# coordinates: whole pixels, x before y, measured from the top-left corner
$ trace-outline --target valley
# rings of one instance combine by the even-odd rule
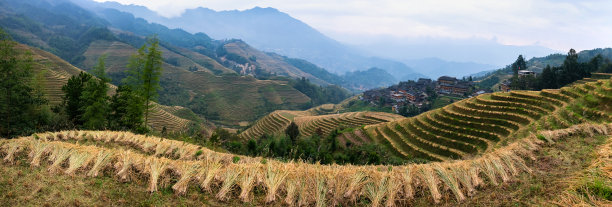
[[[612,48],[583,49],[610,45],[597,37],[608,35],[595,18],[591,18],[572,1],[565,4],[533,2],[518,7],[512,2],[500,5],[449,2],[413,5],[400,2],[274,2],[166,2],[153,0],[135,3],[95,0],[0,0],[0,204],[10,206],[409,206],[612,206]],[[511,56],[518,58],[504,67],[497,67]],[[573,45],[566,54],[554,52]],[[575,33],[577,22],[585,26]]]

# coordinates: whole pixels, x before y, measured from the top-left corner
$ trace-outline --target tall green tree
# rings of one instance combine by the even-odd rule
[[[141,47],[136,54],[131,57],[128,66],[128,77],[123,81],[126,83],[139,93],[142,98],[144,106],[144,122],[148,123],[149,114],[151,102],[155,100],[159,96],[158,92],[160,88],[159,81],[163,70],[162,65],[163,63],[162,54],[159,48],[159,40],[155,37],[148,40],[146,44]]]
[[[83,124],[82,121],[83,110],[85,105],[85,101],[83,99],[83,94],[85,86],[92,77],[89,73],[82,72],[76,76],[72,76],[64,86],[62,86],[62,90],[64,93],[63,102],[68,118],[72,124],[76,126],[80,126]]]
[[[136,92],[128,85],[122,85],[124,86],[119,86],[115,94],[112,96],[110,106],[111,110],[110,119],[110,128],[114,130],[130,130],[139,133],[143,133],[147,131],[144,124],[144,113],[143,102],[141,96]]]
[[[102,55],[98,60],[98,64],[94,68],[92,72],[98,79],[92,78],[86,82],[84,88],[81,99],[83,102],[82,108],[83,114],[81,118],[84,127],[87,129],[97,130],[104,129],[108,126],[108,120],[110,108],[109,103],[109,98],[107,94],[109,88],[108,83],[111,79],[107,77],[105,70],[105,61],[106,55]]]
[[[36,93],[32,85],[33,78],[32,67],[33,62],[31,54],[21,52],[15,48],[15,43],[7,33],[0,29],[0,124],[0,135],[8,137],[30,133],[34,131],[38,123],[36,123],[37,117],[31,117],[39,114],[30,113],[41,105],[47,103],[40,93]]]
[[[581,79],[583,74],[582,68],[579,66],[581,65],[578,61],[578,55],[574,49],[570,49],[562,66],[561,73],[558,77],[559,79],[559,84],[561,85],[565,85],[573,82],[573,81]]]
[[[554,89],[558,87],[557,84],[557,78],[555,72],[550,66],[551,65],[547,65],[545,69],[543,71],[539,78],[540,80],[540,88],[543,89]]]
[[[515,77],[519,76],[518,75],[518,71],[521,70],[525,70],[527,69],[526,62],[522,55],[519,55],[516,61],[512,64],[512,68],[514,76]]]

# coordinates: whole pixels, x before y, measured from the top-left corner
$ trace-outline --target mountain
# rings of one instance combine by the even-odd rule
[[[443,75],[456,77],[460,78],[465,76],[469,76],[469,74],[477,73],[482,71],[494,69],[500,67],[494,65],[482,64],[471,62],[461,62],[447,61],[437,58],[425,58],[421,59],[415,59],[403,61],[412,68],[418,69],[419,71],[423,71],[424,74],[430,77],[435,79]]]
[[[159,99],[161,104],[182,106],[191,109],[199,115],[220,124],[236,126],[243,122],[253,121],[270,112],[279,109],[303,109],[311,104],[311,99],[282,80],[259,80],[251,76],[242,76],[218,62],[224,57],[216,57],[216,49],[230,43],[211,39],[204,34],[192,34],[179,30],[171,30],[161,25],[150,24],[145,21],[123,16],[114,16],[114,19],[99,16],[68,1],[57,0],[43,1],[45,0],[23,2],[16,0],[0,1],[0,25],[19,42],[48,51],[87,71],[92,68],[95,61],[102,54],[108,54],[107,65],[109,74],[113,79],[113,84],[120,84],[129,58],[145,41],[145,37],[157,33],[162,42],[160,48],[163,52],[164,70],[160,82],[162,88]],[[111,22],[122,21],[121,28],[112,26]],[[183,45],[192,47],[181,47],[176,45]]]
[[[520,53],[527,58],[543,56],[553,53],[558,53],[559,51],[536,45],[528,45],[522,46],[501,44],[495,39],[481,39],[477,38],[461,39],[425,38],[406,38],[386,36],[371,38],[367,41],[355,41],[351,46],[370,55],[390,58],[395,59],[407,64],[411,60],[429,58],[434,57],[445,61],[467,63],[475,63],[487,65],[502,66],[511,61],[514,61]]]
[[[351,88],[356,88],[362,90],[380,87],[381,86],[389,86],[397,83],[398,81],[394,76],[390,74],[385,70],[378,68],[370,68],[370,69],[363,71],[347,72],[344,76],[345,81],[347,82],[346,84],[351,86]]]
[[[138,17],[173,28],[180,28],[192,33],[203,32],[216,39],[240,39],[260,50],[277,53],[287,57],[304,59],[328,70],[333,73],[342,74],[346,72],[361,70],[366,70],[372,67],[384,69],[395,77],[408,77],[413,80],[423,76],[401,62],[364,55],[322,34],[308,25],[274,8],[262,8],[258,7],[242,11],[216,11],[205,8],[188,9],[181,16],[169,18],[163,17],[145,7],[132,5],[124,5],[114,2],[95,3],[90,0],[72,0],[88,8],[111,8],[130,13]],[[385,67],[393,64],[393,68]]]

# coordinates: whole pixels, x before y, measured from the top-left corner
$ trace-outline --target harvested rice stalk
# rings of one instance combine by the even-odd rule
[[[326,202],[325,204],[327,190],[326,185],[326,179],[324,175],[319,174],[316,179],[315,198],[315,206],[317,207],[321,207],[326,206]]]
[[[189,184],[194,178],[194,177],[202,168],[200,164],[194,164],[190,162],[180,162],[174,167],[176,172],[180,175],[180,178],[172,187],[176,194],[180,195],[184,195],[186,192]]]
[[[531,168],[526,165],[524,159],[520,157],[513,153],[509,153],[509,157],[514,161],[513,163],[517,164],[522,170],[530,174],[532,173],[532,172]]]
[[[458,201],[460,202],[466,199],[465,198],[465,197],[461,191],[458,184],[457,179],[454,174],[450,171],[446,170],[445,167],[441,166],[439,163],[435,163],[434,165],[433,163],[433,167],[436,172],[438,176],[450,189],[453,193]]]
[[[217,159],[213,158],[210,158],[206,160],[206,165],[204,169],[202,170],[198,176],[201,181],[200,186],[205,190],[212,193],[212,188],[211,190],[210,186],[211,183],[222,166],[222,164]]]
[[[49,157],[50,159],[53,163],[48,169],[48,171],[53,173],[58,172],[61,170],[61,164],[70,156],[72,149],[59,146],[56,145],[51,156]]]
[[[30,153],[29,152],[29,156],[32,160],[30,163],[32,167],[39,167],[42,156],[50,151],[51,149],[50,145],[48,143],[36,140],[32,142],[32,149]]]
[[[24,149],[20,142],[12,142],[8,144],[7,145],[7,152],[6,150],[7,155],[5,156],[4,161],[5,162],[12,164],[14,164],[15,154],[19,152]]]
[[[424,165],[421,165],[419,169],[420,170],[420,174],[422,178],[425,182],[427,186],[429,189],[434,201],[436,204],[440,202],[441,196],[441,195],[438,189],[438,182],[432,168],[428,166]]]
[[[97,177],[100,171],[101,170],[105,167],[112,161],[114,152],[109,150],[100,150],[102,151],[98,151],[97,155],[95,157],[94,163],[92,167],[88,173],[87,172],[87,176],[92,177]]]
[[[506,171],[505,167],[502,163],[502,162],[498,157],[491,155],[490,154],[489,159],[495,170],[501,177],[503,182],[505,183],[509,181],[511,179]]]
[[[155,156],[162,156],[168,151],[171,146],[168,143],[164,142],[159,142],[155,150]]]
[[[71,175],[78,169],[85,166],[91,161],[92,155],[88,152],[78,152],[73,150],[73,151],[68,159],[69,159],[69,164],[68,168],[64,171],[67,174]]]
[[[456,177],[457,179],[466,190],[468,196],[472,196],[475,191],[475,185],[472,179],[471,173],[469,171],[469,167],[463,166],[458,166],[456,167],[452,167],[451,169],[453,173]]]
[[[484,158],[479,160],[479,164],[483,170],[488,179],[492,184],[496,186],[498,185],[497,178],[495,172],[495,170],[491,163],[489,159]]]
[[[168,166],[169,160],[168,160],[164,158],[158,158],[152,157],[148,159],[147,159],[145,163],[145,165],[149,167],[147,168],[150,175],[149,192],[153,192],[157,191],[158,180],[160,176],[164,173]]]
[[[411,166],[407,166],[405,171],[401,173],[401,180],[403,188],[404,198],[408,199],[412,199],[414,195],[413,184],[413,173],[412,175],[413,167]]]
[[[348,188],[344,194],[344,198],[348,198],[348,199],[352,200],[356,199],[356,194],[361,191],[361,188],[365,185],[367,178],[367,174],[363,171],[358,171],[358,172],[351,174],[351,178],[348,184]]]
[[[398,200],[396,196],[397,196],[400,191],[401,186],[402,187],[400,175],[394,173],[390,176],[387,191],[387,196],[385,206],[387,207],[391,207],[395,206],[396,199],[397,200]]]
[[[343,198],[344,192],[347,192],[348,184],[350,180],[348,176],[347,175],[351,173],[349,172],[344,169],[340,169],[327,173],[326,172],[328,182],[327,185],[328,185],[328,189],[330,189],[331,195],[331,206],[336,206],[340,204],[342,202]]]
[[[134,153],[133,153],[129,150],[125,151],[123,151],[117,156],[118,160],[116,164],[115,163],[115,167],[118,171],[116,176],[119,176],[120,180],[126,183],[129,179],[131,168],[134,163]]]
[[[230,167],[226,169],[224,180],[222,185],[219,191],[216,195],[216,198],[222,201],[224,201],[228,198],[226,196],[228,192],[230,192],[232,188],[235,184],[239,176],[242,172],[242,169],[237,170],[233,170],[237,168],[235,165],[234,167]]]
[[[257,176],[259,172],[259,167],[251,167],[251,169],[245,170],[246,172],[242,174],[242,176],[239,182],[239,183],[241,190],[239,197],[243,202],[249,202],[252,196],[251,197],[251,192],[256,182]],[[289,189],[287,189],[288,196],[289,198]]]
[[[264,178],[264,183],[267,189],[267,194],[265,199],[266,203],[270,203],[276,200],[277,195],[276,195],[278,190],[284,181],[288,174],[287,170],[281,169],[275,169],[275,170],[269,165],[268,164],[266,174]]]
[[[298,179],[294,178],[288,178],[286,182],[286,192],[287,194],[285,200],[284,200],[287,205],[289,206],[293,206],[296,199],[296,195],[299,187],[300,187],[301,183]]]
[[[372,207],[378,207],[382,201],[386,193],[389,186],[388,184],[389,180],[389,176],[385,173],[385,175],[383,175],[379,178],[375,178],[371,177],[369,181],[365,186],[365,189],[366,195],[369,199],[371,201]]]
[[[512,152],[506,151],[500,151],[500,153],[498,153],[498,156],[508,169],[509,172],[514,176],[518,175],[519,172],[515,166],[514,161],[511,156]]]

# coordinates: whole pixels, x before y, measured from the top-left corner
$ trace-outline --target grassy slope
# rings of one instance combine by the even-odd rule
[[[478,157],[455,162],[442,162],[449,169],[477,165],[489,159],[501,161],[507,153],[515,152],[525,163],[532,173],[512,173],[508,164],[500,163],[500,169],[507,168],[503,172],[510,176],[507,181],[500,180],[500,174],[495,172],[499,185],[492,185],[490,180],[484,175],[486,170],[481,168],[480,178],[485,184],[478,187],[475,193],[462,202],[457,203],[455,197],[449,190],[447,182],[437,177],[437,190],[441,190],[440,205],[455,206],[549,206],[558,201],[568,205],[574,204],[561,200],[587,186],[589,190],[599,189],[610,192],[608,184],[612,182],[609,172],[612,168],[610,160],[610,143],[606,148],[602,148],[602,142],[611,143],[610,132],[612,125],[582,125],[558,131],[538,131],[531,129],[531,133],[540,134],[543,138],[531,136],[503,146],[494,151]],[[14,205],[42,205],[46,202],[50,205],[156,205],[161,206],[176,205],[249,206],[256,205],[265,205],[263,197],[267,190],[260,184],[253,190],[254,202],[241,203],[235,199],[239,193],[238,187],[231,188],[229,201],[217,203],[213,197],[220,183],[216,184],[213,193],[201,191],[195,182],[188,188],[186,196],[174,196],[170,187],[162,183],[175,183],[177,176],[170,172],[161,181],[162,185],[157,193],[147,194],[147,174],[136,171],[134,181],[122,184],[115,180],[111,168],[100,178],[86,178],[80,173],[70,176],[49,173],[45,170],[50,162],[44,162],[41,167],[29,167],[27,153],[18,153],[17,165],[0,164],[0,201]],[[338,170],[332,167],[303,164],[292,165],[268,159],[269,166],[289,171],[300,179],[307,180],[324,172],[327,184],[349,178],[345,176],[355,174],[351,166]],[[430,165],[424,165],[409,165],[404,167],[418,168],[414,172],[418,181],[414,183],[415,198],[411,199],[409,204],[420,206],[432,206],[431,192],[426,186],[420,173]],[[210,154],[224,161],[224,166],[229,169],[252,166],[262,168],[260,159],[243,157],[237,165],[228,164],[232,159],[232,155]],[[156,152],[160,147],[155,149],[143,147],[147,144],[122,144],[99,140],[100,147],[111,148],[134,148],[136,152],[148,149],[148,155]],[[377,184],[380,174],[388,169],[396,172],[402,168],[372,166],[359,167],[372,175],[371,181]],[[369,187],[365,187],[361,195],[351,205],[369,205],[366,192]],[[599,102],[597,109],[609,115],[612,111],[605,102]],[[5,144],[0,153],[3,157],[11,146],[6,144],[16,140],[0,140],[0,144]],[[60,138],[64,140],[48,141],[54,144],[69,142],[70,138]],[[80,135],[63,135],[56,138],[67,137],[87,139]],[[177,146],[170,140],[159,140],[167,146]],[[599,206],[609,205],[610,201],[600,201]],[[175,155],[160,154],[171,159],[177,159]],[[571,107],[564,107],[567,112],[577,112]],[[338,195],[331,188],[327,196]],[[596,180],[604,185],[592,185]],[[401,206],[408,205],[403,201],[398,201]],[[590,136],[605,133],[609,136]],[[544,142],[543,139],[551,139],[555,142]],[[107,137],[117,137],[103,132]],[[594,91],[603,92],[603,87]],[[282,190],[279,199],[283,198],[284,194]],[[577,124],[565,119],[571,125]],[[196,151],[189,151],[187,157]],[[518,169],[519,162],[513,162]],[[606,87],[612,86],[608,80]],[[575,106],[583,102],[573,102]],[[203,160],[205,152],[198,160]],[[165,153],[175,154],[174,150]],[[153,161],[158,158],[147,157]],[[554,129],[560,126],[548,126]],[[280,205],[280,201],[271,205]],[[115,147],[119,144],[123,147]]]
[[[310,79],[311,82],[324,85],[328,84],[328,83],[308,73],[304,72],[297,68],[289,64],[283,60],[283,58],[277,55],[264,53],[253,48],[245,43],[241,41],[236,41],[224,45],[225,49],[230,53],[233,53],[248,59],[253,55],[256,59],[254,64],[258,64],[262,68],[268,70],[268,72],[273,73],[285,75],[294,78],[300,78],[304,77]]]
[[[237,125],[241,121],[251,121],[269,112],[268,106],[279,108],[288,107],[295,107],[310,101],[310,98],[289,86],[284,82],[280,81],[262,80],[257,80],[251,77],[229,76],[217,76],[205,71],[191,72],[182,67],[178,67],[165,63],[164,66],[163,79],[178,83],[182,88],[207,97],[207,104],[208,110],[218,112],[222,124],[233,125]],[[136,49],[127,44],[116,42],[94,42],[84,54],[87,58],[84,63],[86,67],[91,67],[97,57],[105,53],[109,55],[107,65],[111,68],[110,72],[117,72],[124,71],[130,56]]]
[[[68,80],[71,76],[79,74],[82,70],[72,65],[58,57],[52,54],[42,50],[24,45],[18,43],[17,48],[21,50],[25,50],[31,52],[34,63],[33,67],[36,72],[44,71],[45,77],[44,86],[45,94],[51,105],[56,105],[61,103],[63,94],[61,88]],[[155,130],[161,130],[163,126],[167,126],[168,130],[175,131],[184,130],[189,120],[177,116],[170,112],[165,112],[157,113],[153,113],[151,120],[156,121],[156,124],[152,124]],[[114,90],[109,90],[109,95],[114,94]],[[112,89],[116,88],[115,86],[111,86]],[[163,117],[158,115],[163,114]]]
[[[612,139],[612,137],[606,136],[597,136],[593,137],[581,136],[573,136],[547,146],[535,152],[534,157],[535,159],[528,163],[535,171],[531,174],[523,174],[515,179],[508,185],[493,186],[477,193],[470,199],[465,202],[458,203],[450,196],[445,198],[444,206],[551,206],[563,196],[566,189],[571,188],[571,180],[577,175],[584,171],[589,169],[591,162],[597,158],[595,151],[598,147],[608,140]],[[424,199],[415,200],[415,206],[430,206],[429,201]],[[612,181],[611,177],[608,181],[608,184]]]

